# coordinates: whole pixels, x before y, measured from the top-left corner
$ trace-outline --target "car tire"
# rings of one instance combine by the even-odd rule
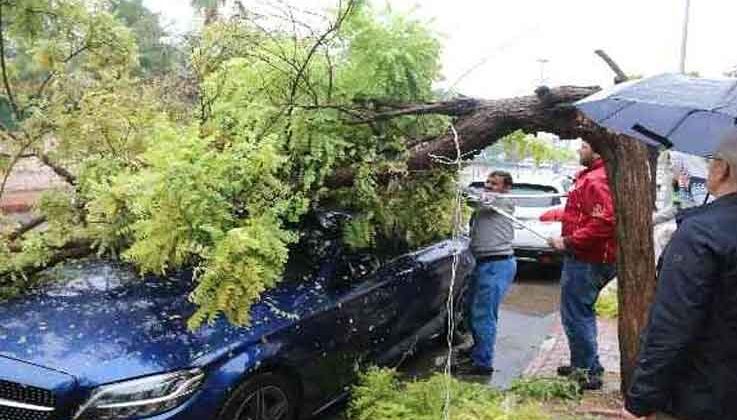
[[[299,402],[296,390],[292,383],[282,376],[275,373],[268,372],[256,374],[245,381],[228,397],[217,420],[297,420]]]

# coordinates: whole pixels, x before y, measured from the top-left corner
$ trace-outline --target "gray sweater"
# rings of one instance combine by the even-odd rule
[[[486,193],[483,201],[472,197],[469,202],[475,210],[470,223],[471,249],[475,257],[513,255],[512,243],[514,236],[513,222],[488,207],[489,204],[509,214],[513,214],[515,206],[511,199]]]

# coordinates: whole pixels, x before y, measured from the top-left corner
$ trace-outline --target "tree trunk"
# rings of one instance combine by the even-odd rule
[[[625,392],[630,382],[639,347],[640,335],[646,324],[650,305],[654,296],[656,281],[652,228],[652,215],[654,208],[651,184],[650,158],[651,154],[646,146],[634,139],[624,136],[615,135],[599,130],[595,136],[587,138],[598,147],[607,162],[607,171],[614,198],[617,223],[618,255],[619,343],[622,375],[621,390]]]

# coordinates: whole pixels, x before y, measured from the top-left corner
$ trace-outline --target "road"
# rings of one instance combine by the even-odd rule
[[[559,283],[559,272],[551,269],[542,269],[536,265],[528,264],[520,264],[518,275],[504,300],[501,308],[495,355],[495,372],[489,384],[494,387],[507,388],[515,378],[519,377],[529,363],[535,356],[551,330],[559,305],[560,294]],[[441,343],[420,349],[416,354],[405,360],[399,370],[409,377],[422,378],[441,371],[448,350]],[[346,418],[343,413],[344,407],[337,407],[327,420],[342,420]]]

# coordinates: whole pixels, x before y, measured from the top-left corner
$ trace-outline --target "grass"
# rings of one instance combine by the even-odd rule
[[[618,294],[616,284],[612,284],[613,282],[602,290],[596,303],[595,308],[597,314],[605,318],[614,319],[618,318]]]

